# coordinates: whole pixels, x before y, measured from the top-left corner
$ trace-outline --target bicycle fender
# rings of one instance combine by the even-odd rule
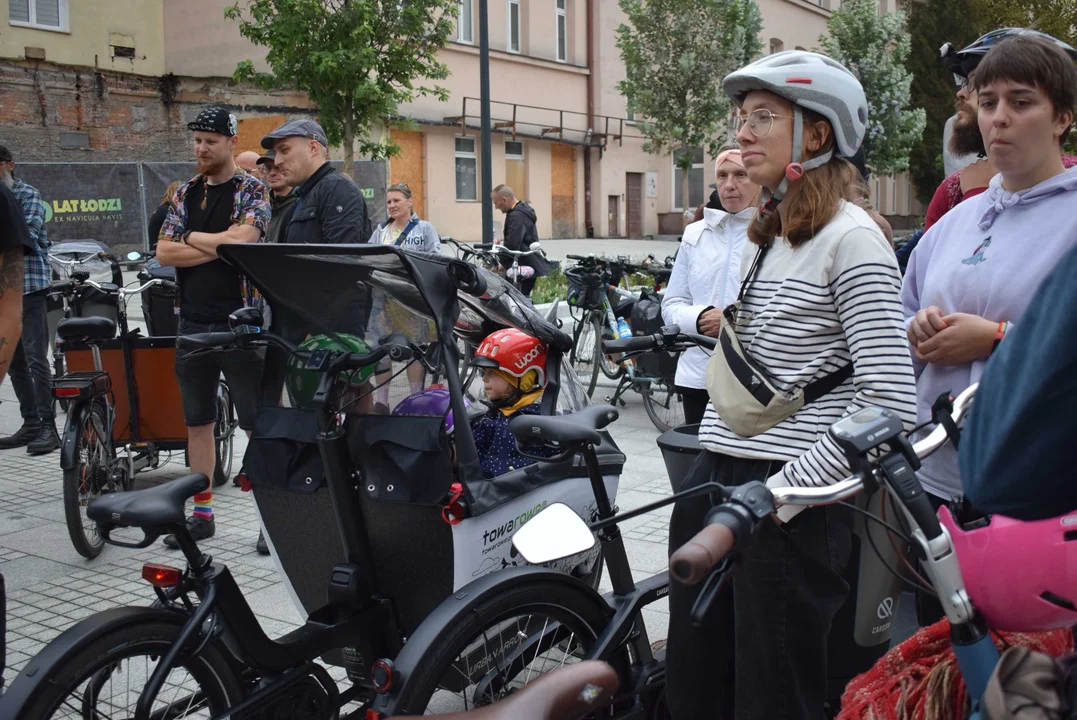
[[[187,614],[163,608],[143,607],[121,607],[106,610],[86,618],[69,628],[45,646],[23,669],[0,699],[0,718],[7,720],[40,720],[26,716],[24,710],[34,702],[46,683],[50,682],[60,668],[80,651],[103,634],[137,622],[156,622],[171,623],[182,629],[189,618]]]
[[[387,717],[395,715],[398,698],[403,695],[412,675],[412,671],[426,660],[431,646],[438,641],[445,628],[452,627],[473,611],[475,607],[489,598],[501,594],[509,584],[515,589],[523,585],[558,583],[574,586],[592,599],[598,609],[609,617],[613,617],[613,610],[602,596],[589,585],[581,580],[568,574],[536,566],[527,566],[507,569],[488,574],[470,583],[447,598],[432,611],[408,639],[397,658],[393,659],[394,679],[391,690],[376,697],[373,708]]]
[[[60,464],[62,470],[71,470],[77,467],[78,431],[85,413],[89,412],[93,399],[71,404],[69,408],[66,423],[61,437]]]

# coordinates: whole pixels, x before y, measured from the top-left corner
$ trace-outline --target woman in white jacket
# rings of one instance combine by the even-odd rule
[[[722,310],[736,300],[740,284],[741,255],[761,189],[748,178],[739,149],[725,149],[718,155],[715,166],[718,194],[725,211],[705,208],[703,219],[686,227],[662,305],[663,318],[666,323],[679,325],[685,331],[718,337]],[[706,388],[705,373],[708,356],[703,350],[693,347],[680,357],[674,382],[683,399],[686,424],[701,423],[709,399]]]

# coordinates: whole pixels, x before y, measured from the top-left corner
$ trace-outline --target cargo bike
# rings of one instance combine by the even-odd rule
[[[174,369],[175,335],[149,336],[128,325],[127,299],[154,290],[175,294],[175,284],[161,278],[147,279],[136,288],[123,288],[118,283],[92,280],[88,271],[80,269],[50,286],[49,293],[65,313],[55,326],[56,354],[64,371],[53,377],[53,398],[66,404],[66,421],[61,436],[60,464],[63,471],[63,497],[66,523],[73,546],[79,554],[91,560],[100,554],[106,542],[86,513],[89,502],[105,494],[133,489],[135,474],[162,465],[162,454],[186,452],[187,434],[179,389]],[[215,452],[218,459],[213,484],[222,485],[231,473],[234,434],[238,425],[228,386],[223,377],[218,384]]]
[[[106,540],[137,527],[145,536],[133,546],[146,547],[162,534],[175,533],[188,566],[147,565],[142,571],[159,598],[155,606],[112,609],[79,622],[45,648],[26,668],[0,703],[0,716],[47,720],[74,706],[90,717],[107,698],[113,716],[146,718],[363,718],[376,692],[392,676],[391,663],[411,633],[440,602],[476,578],[523,562],[510,540],[542,507],[563,502],[587,517],[597,513],[587,467],[576,457],[534,464],[493,478],[482,475],[458,371],[457,339],[474,341],[502,327],[517,327],[549,345],[544,415],[573,412],[578,421],[598,424],[574,375],[560,369],[572,341],[535,312],[525,297],[503,279],[455,259],[406,253],[387,246],[260,245],[222,247],[221,256],[244,272],[267,299],[276,319],[288,312],[307,325],[297,338],[260,331],[256,309],[234,313],[232,331],[184,338],[191,348],[206,352],[267,345],[285,350],[289,365],[283,393],[261,409],[243,465],[270,546],[289,592],[307,622],[282,638],[267,637],[225,565],[204,554],[185,529],[184,503],[208,484],[205,476],[190,475],[153,488],[104,496],[89,507]],[[388,368],[397,376],[413,361],[441,372],[456,422],[449,437],[445,415],[373,415],[370,394]],[[444,681],[449,692],[479,684],[506,661],[502,649],[527,633],[509,627],[494,653],[477,646]],[[625,458],[606,432],[598,430],[597,468],[610,497],[614,497]],[[599,551],[550,566],[594,588],[598,585],[603,563]],[[391,385],[393,407],[411,390]],[[344,667],[348,682],[327,672],[325,664]]]

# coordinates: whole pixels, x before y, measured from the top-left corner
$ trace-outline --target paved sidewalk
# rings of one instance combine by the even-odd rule
[[[78,556],[70,541],[64,519],[59,453],[39,458],[28,457],[23,448],[0,452],[0,570],[6,578],[8,597],[8,667],[4,675],[7,682],[51,639],[79,620],[104,609],[121,605],[144,606],[155,600],[152,588],[139,577],[144,562],[179,564],[182,556],[158,544],[139,551],[108,546],[93,562]],[[252,499],[229,483],[215,493],[216,536],[203,546],[217,560],[227,563],[267,633],[276,638],[303,622],[291,603],[270,558],[257,555],[254,547],[259,529]],[[669,484],[655,439],[658,433],[646,418],[639,396],[630,394],[620,420],[611,427],[612,434],[628,458],[616,502],[622,510],[638,507],[669,494]],[[662,571],[666,566],[668,508],[625,524],[626,545],[634,574],[640,578]],[[10,382],[0,385],[0,437],[14,432],[21,422]],[[163,468],[138,475],[137,488],[163,482],[184,474],[182,453],[176,453]],[[665,599],[644,610],[653,639],[665,638],[669,619]],[[240,432],[234,454],[237,469],[246,445],[246,438]],[[613,390],[599,388],[596,399]]]

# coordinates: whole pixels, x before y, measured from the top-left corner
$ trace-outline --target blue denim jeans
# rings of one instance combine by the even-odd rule
[[[824,718],[827,682],[827,645],[831,624],[850,589],[841,574],[850,556],[853,524],[851,512],[840,505],[806,509],[783,526],[768,518],[760,523],[701,627],[691,625],[690,611],[703,585],[687,586],[672,581],[669,597],[670,618],[666,659],[668,701],[672,720],[712,720],[719,718],[742,720],[803,720]],[[780,470],[781,461],[741,459],[704,451],[693,465],[680,491],[714,480],[728,486],[764,480]],[[670,552],[681,546],[703,527],[705,514],[714,506],[712,495],[682,500],[675,505],[670,524]]]

